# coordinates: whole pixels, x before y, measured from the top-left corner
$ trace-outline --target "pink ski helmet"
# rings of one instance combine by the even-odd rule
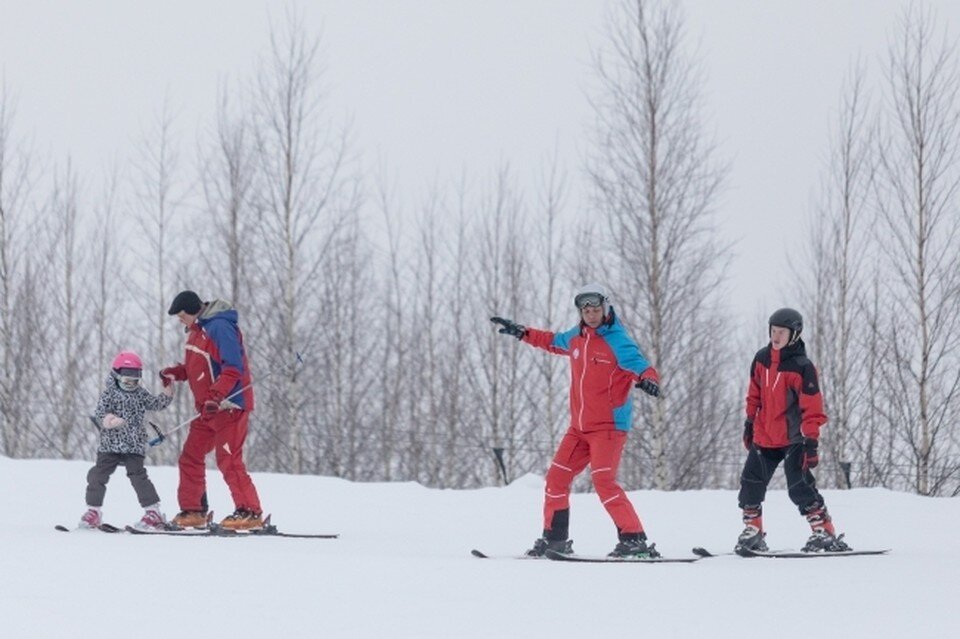
[[[119,373],[122,369],[135,370],[140,371],[143,367],[141,358],[133,351],[129,351],[125,350],[120,352],[114,359],[112,363],[112,368]]]

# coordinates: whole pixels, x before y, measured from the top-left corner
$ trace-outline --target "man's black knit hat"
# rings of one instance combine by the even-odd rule
[[[200,297],[194,292],[190,290],[184,290],[177,294],[172,303],[168,311],[168,315],[177,315],[181,310],[190,315],[195,315],[199,314],[202,304]]]

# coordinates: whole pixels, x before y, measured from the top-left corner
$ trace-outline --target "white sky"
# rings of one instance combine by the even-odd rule
[[[356,146],[370,172],[383,163],[412,207],[435,179],[454,179],[463,168],[476,177],[487,177],[506,159],[531,189],[544,161],[556,147],[570,175],[582,181],[581,157],[590,144],[590,52],[601,40],[605,2],[576,0],[404,0],[299,2],[311,26],[322,27],[332,111],[340,121],[352,117]],[[684,2],[691,45],[698,45],[705,71],[704,114],[718,137],[720,155],[732,162],[732,172],[718,212],[725,237],[738,241],[731,274],[737,313],[764,316],[773,307],[797,302],[775,284],[788,278],[786,251],[797,252],[828,147],[828,126],[839,102],[843,78],[858,55],[862,56],[874,81],[880,77],[888,40],[908,0],[817,0],[800,3],[762,0],[688,0]],[[69,155],[87,183],[97,184],[106,165],[127,160],[139,135],[150,125],[167,98],[177,113],[184,155],[193,155],[197,132],[213,114],[218,81],[241,82],[252,75],[257,57],[266,50],[269,20],[283,21],[283,3],[262,0],[197,0],[133,1],[0,0],[0,72],[17,103],[17,131],[55,162]],[[954,34],[960,27],[960,3],[946,0],[927,1]],[[570,205],[583,212],[582,186],[575,186]]]

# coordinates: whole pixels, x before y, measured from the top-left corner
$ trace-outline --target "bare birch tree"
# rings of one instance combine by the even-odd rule
[[[124,286],[134,294],[125,296],[134,308],[126,311],[133,314],[124,329],[129,333],[134,326],[145,326],[140,339],[148,359],[158,363],[182,359],[182,334],[173,325],[166,311],[174,288],[187,288],[186,273],[193,268],[189,254],[179,253],[174,261],[173,247],[176,236],[176,223],[181,213],[187,190],[180,181],[182,161],[174,126],[175,120],[169,101],[165,101],[161,109],[154,117],[153,124],[141,138],[133,164],[134,193],[132,218],[137,231],[138,242],[129,244],[136,252],[124,251],[125,244],[120,247],[118,258],[122,263],[135,266],[130,269],[131,276],[124,278]],[[185,431],[181,430],[171,436],[170,446],[155,449],[156,461],[171,463],[176,460]],[[176,402],[168,411],[177,424],[191,414],[193,406],[186,406],[186,394],[179,393]],[[117,337],[127,346],[131,345],[130,336]],[[174,264],[182,265],[175,270],[170,266]]]
[[[18,317],[28,297],[32,300],[31,289],[37,282],[33,281],[30,259],[31,210],[34,179],[32,156],[14,137],[13,125],[15,108],[4,84],[0,88],[0,366],[0,432],[3,454],[13,457],[29,454],[28,446],[30,402],[34,377],[30,371],[31,347],[28,332],[29,326]]]
[[[475,274],[476,298],[482,305],[477,312],[478,317],[497,315],[512,318],[522,323],[534,319],[530,293],[536,287],[527,277],[530,263],[525,246],[522,201],[507,166],[502,166],[498,172],[490,189],[481,198],[475,230],[476,246]],[[491,452],[488,478],[504,483],[509,480],[515,470],[516,459],[505,457],[503,469],[494,455],[495,449],[516,450],[521,442],[528,439],[536,416],[532,413],[525,389],[529,382],[530,352],[520,352],[529,348],[499,334],[485,322],[476,325],[477,365],[482,378],[477,380],[477,402],[482,425],[479,444]]]
[[[47,423],[36,425],[41,429],[49,429],[49,441],[56,442],[56,451],[66,458],[73,458],[80,442],[90,426],[83,416],[90,400],[82,393],[93,392],[99,385],[82,385],[85,370],[92,367],[89,355],[92,333],[89,329],[91,316],[86,304],[88,284],[85,277],[87,267],[80,237],[82,222],[78,207],[78,179],[69,159],[65,168],[56,174],[52,196],[45,215],[50,233],[50,264],[53,268],[50,274],[47,302],[52,307],[45,330],[50,331],[52,353],[57,353],[58,365],[45,367],[43,374],[50,396],[54,396],[53,413]]]
[[[255,206],[260,220],[260,233],[264,254],[264,274],[256,286],[261,291],[256,304],[263,332],[258,336],[256,365],[263,371],[288,366],[298,352],[306,351],[306,371],[322,384],[330,371],[321,370],[309,356],[323,351],[331,337],[316,316],[331,300],[321,299],[316,277],[333,243],[340,239],[340,231],[357,211],[360,193],[358,179],[349,172],[348,133],[326,122],[318,39],[309,35],[297,14],[289,13],[284,28],[271,31],[271,51],[258,77],[255,135],[260,188]],[[306,423],[301,412],[309,398],[303,396],[294,376],[279,374],[260,387],[260,415],[272,421],[269,429],[260,429],[263,440],[257,440],[264,451],[252,451],[252,455],[270,451],[272,469],[304,472]]]
[[[721,312],[719,293],[730,251],[719,243],[712,219],[713,208],[727,169],[715,160],[715,150],[705,134],[700,105],[698,70],[680,49],[684,41],[683,19],[676,5],[638,0],[618,1],[608,20],[607,46],[595,55],[595,67],[600,86],[594,105],[597,121],[596,150],[589,162],[598,208],[609,222],[609,235],[602,244],[615,254],[612,275],[621,310],[638,335],[638,343],[662,376],[663,399],[639,402],[640,434],[629,443],[623,475],[626,483],[651,485],[659,489],[703,485],[716,462],[721,432],[733,440],[735,394],[721,381],[733,377],[704,366],[703,355],[709,351],[711,363],[730,361],[716,327],[726,321]],[[652,481],[640,478],[636,463],[638,449],[652,473]]]
[[[555,151],[550,161],[544,164],[538,194],[539,211],[534,219],[538,232],[534,234],[537,262],[537,273],[542,276],[533,286],[536,308],[542,325],[554,330],[561,329],[572,318],[576,321],[576,312],[572,305],[573,291],[587,281],[572,285],[563,275],[565,266],[564,257],[568,243],[564,241],[563,215],[569,190],[569,182],[565,171],[561,168]],[[542,422],[534,433],[535,438],[527,444],[532,449],[543,448],[543,457],[549,459],[549,442],[557,442],[569,423],[569,416],[564,398],[568,388],[569,374],[566,369],[568,363],[557,357],[535,357],[535,367],[541,377],[543,394],[531,399],[540,409],[537,413]],[[535,390],[540,393],[541,389],[539,384]]]
[[[219,94],[215,128],[212,133],[211,148],[201,168],[201,182],[206,209],[205,217],[210,223],[210,232],[201,235],[209,250],[200,252],[213,281],[222,286],[222,293],[237,307],[243,307],[247,298],[251,263],[255,260],[254,247],[255,226],[256,222],[250,200],[255,178],[255,158],[253,152],[253,132],[245,114],[234,112],[229,98],[230,94],[224,86]]]
[[[960,462],[950,431],[956,427],[960,386],[960,291],[960,272],[958,188],[960,184],[960,84],[956,43],[936,34],[936,17],[924,8],[911,7],[903,14],[898,41],[891,43],[887,69],[888,101],[879,144],[878,209],[883,226],[882,245],[887,261],[889,287],[885,298],[886,334],[891,350],[881,382],[889,399],[887,421],[898,434],[898,449],[905,455],[897,462],[905,467],[904,479],[914,491],[926,495],[942,494],[948,482],[956,486]]]
[[[875,423],[865,414],[872,406],[863,403],[864,369],[860,362],[869,334],[864,314],[868,307],[867,262],[862,258],[871,252],[870,213],[873,172],[872,138],[869,132],[871,114],[864,95],[865,70],[859,64],[851,73],[848,87],[844,93],[833,135],[829,162],[822,188],[822,204],[817,211],[808,238],[810,247],[802,265],[793,265],[805,292],[806,307],[813,311],[808,332],[813,359],[819,364],[821,383],[830,424],[823,436],[833,474],[823,476],[837,486],[846,486],[846,477],[840,462],[862,463],[861,443],[873,437],[866,427]]]

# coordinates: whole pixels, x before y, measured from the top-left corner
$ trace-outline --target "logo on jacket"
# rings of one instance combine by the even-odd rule
[[[580,353],[579,348],[575,348],[573,352],[572,353],[572,359],[576,360],[577,359],[578,359]]]

